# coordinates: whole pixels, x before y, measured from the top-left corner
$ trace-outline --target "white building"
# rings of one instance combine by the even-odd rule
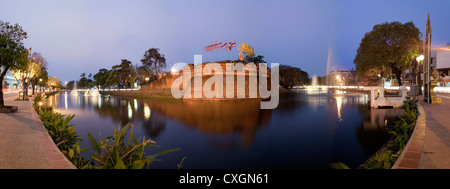
[[[438,86],[443,85],[444,85],[445,82],[445,86],[450,86],[450,43],[447,43],[447,45],[443,47],[433,47],[431,53],[431,60],[432,58],[431,64],[432,68],[436,68],[437,71],[439,71],[439,75],[438,82],[439,80]]]

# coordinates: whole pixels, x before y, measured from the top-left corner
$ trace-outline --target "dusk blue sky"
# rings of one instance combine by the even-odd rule
[[[450,41],[450,1],[446,0],[415,1],[409,0],[378,0],[374,1],[354,0],[313,0],[303,1],[229,0],[225,1],[203,0],[114,1],[108,0],[44,1],[0,0],[0,19],[14,24],[19,23],[28,34],[28,39],[24,40],[25,45],[42,54],[48,62],[49,74],[58,77],[62,82],[79,79],[80,73],[97,73],[100,68],[107,68],[120,63],[122,59],[127,59],[136,64],[141,64],[140,60],[147,49],[156,47],[165,55],[168,67],[178,62],[193,63],[194,54],[203,54],[203,62],[225,59],[237,59],[239,51],[235,48],[230,52],[224,50],[209,52],[202,51],[208,43],[223,40],[236,40],[238,45],[246,41],[253,46],[256,54],[265,56],[267,62],[285,64],[301,68],[311,75],[325,75],[327,68],[327,58],[330,54],[332,67],[347,69],[354,68],[353,60],[362,37],[366,33],[371,31],[374,25],[386,22],[399,21],[403,23],[411,21],[424,33],[427,14],[430,13],[433,35],[432,46],[442,46]]]

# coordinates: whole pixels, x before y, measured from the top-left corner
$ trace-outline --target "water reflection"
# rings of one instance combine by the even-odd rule
[[[338,97],[335,97],[337,106],[337,112],[339,121],[342,121],[341,108],[342,110],[342,98],[344,97],[340,96],[336,96]]]
[[[185,168],[328,168],[328,163],[332,162],[341,161],[352,167],[356,167],[376,151],[386,140],[389,136],[384,126],[392,121],[402,112],[390,110],[376,110],[368,108],[367,94],[349,94],[341,92],[331,93],[316,93],[309,95],[299,93],[283,95],[280,99],[279,106],[273,110],[261,110],[259,101],[250,100],[220,103],[198,102],[193,101],[179,102],[160,101],[109,96],[86,96],[80,92],[77,96],[63,93],[64,99],[57,95],[49,97],[49,104],[56,106],[56,110],[66,114],[76,114],[73,122],[82,138],[87,138],[87,132],[94,134],[101,131],[103,137],[111,135],[112,125],[123,124],[131,122],[135,125],[135,133],[137,137],[151,138],[165,147],[182,148],[181,154],[169,156],[167,160],[175,165],[179,163],[180,157],[185,155],[189,156],[190,161],[185,163]],[[154,166],[161,168],[167,168],[167,164],[162,163]]]
[[[147,103],[144,103],[144,118],[146,122],[150,117],[151,115],[151,110]]]

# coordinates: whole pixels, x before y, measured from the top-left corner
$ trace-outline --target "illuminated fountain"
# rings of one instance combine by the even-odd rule
[[[74,82],[74,87],[72,91],[71,90],[71,95],[74,96],[78,96],[78,93],[76,79]]]
[[[319,85],[317,76],[315,75],[313,75],[311,81],[311,85],[306,86],[306,93],[309,94],[318,94],[325,93],[327,92],[327,88],[328,87]]]

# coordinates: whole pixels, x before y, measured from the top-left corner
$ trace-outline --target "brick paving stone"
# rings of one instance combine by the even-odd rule
[[[409,159],[420,159],[421,153],[422,152],[407,151],[404,157],[404,158]]]
[[[422,101],[421,103],[426,113],[426,133],[424,143],[423,152],[420,161],[419,168],[424,169],[450,169],[450,99],[445,97],[450,97],[450,94],[437,93],[438,96],[442,96],[442,104],[428,104]]]
[[[71,164],[57,148],[49,136],[32,106],[32,101],[13,101],[18,96],[4,95],[5,105],[10,106],[18,106],[19,110],[17,113],[0,113],[0,131],[0,169],[72,169],[77,168]]]
[[[400,162],[399,167],[411,168],[415,168],[417,169],[419,165],[419,159],[404,159]]]

